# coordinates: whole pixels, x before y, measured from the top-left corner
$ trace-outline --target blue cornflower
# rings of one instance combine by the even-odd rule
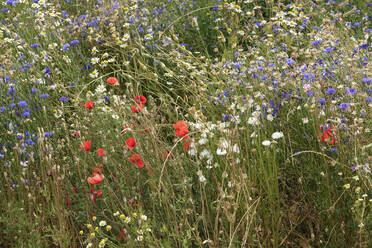
[[[42,94],[41,93],[40,98],[44,99],[49,97],[49,95],[47,94]]]
[[[332,47],[328,47],[322,51],[326,52],[324,53],[329,53],[334,49]]]
[[[62,50],[65,51],[71,46],[69,45],[71,44],[67,43],[62,46]]]
[[[337,147],[333,147],[332,149],[331,147],[331,153],[337,153],[338,152],[338,148]]]
[[[8,105],[8,109],[12,109],[17,105],[13,103],[12,103]]]
[[[372,103],[372,97],[368,97],[365,99],[366,103]]]
[[[79,40],[74,40],[69,43],[72,45],[78,45],[79,44]]]
[[[21,101],[17,103],[18,107],[26,107],[28,105],[26,101]]]
[[[261,22],[257,22],[255,23],[258,28],[262,28],[264,26]]]
[[[8,93],[10,95],[14,95],[15,91],[14,87],[13,86],[9,88]]]
[[[40,45],[37,43],[32,44],[30,47],[32,48],[36,48]]]
[[[325,98],[321,98],[316,101],[322,105],[325,104],[326,100],[325,102]]]
[[[23,113],[23,117],[28,118],[30,117],[30,112],[26,111],[24,112]]]
[[[360,48],[362,49],[366,49],[371,45],[369,43],[365,43],[361,45]]]
[[[287,64],[289,65],[293,65],[295,62],[292,58],[288,58],[286,61]]]
[[[7,109],[3,106],[1,107],[0,108],[0,113],[7,111],[5,110]]]
[[[314,46],[318,46],[320,43],[321,45],[322,39],[319,39],[312,42],[313,47]]]
[[[17,140],[22,140],[23,138],[23,136],[21,135],[17,135]]]
[[[345,110],[348,108],[349,108],[350,104],[348,103],[342,103],[339,105],[340,109]]]
[[[69,98],[67,97],[60,97],[59,99],[60,101],[65,102],[69,101]]]
[[[369,85],[371,82],[371,78],[367,77],[364,77],[362,80],[362,82]]]
[[[326,92],[327,95],[333,94],[337,91],[333,88],[328,88]]]
[[[28,145],[34,145],[35,144],[31,138],[29,139],[28,139],[24,142]]]
[[[44,135],[44,137],[48,137],[52,136],[52,132],[45,132]]]
[[[34,95],[35,94],[38,92],[38,89],[34,88],[32,88],[31,91]]]
[[[357,89],[349,88],[346,90],[346,94],[352,94],[353,95],[357,93]]]

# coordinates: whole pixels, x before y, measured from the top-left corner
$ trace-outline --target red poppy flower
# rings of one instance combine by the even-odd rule
[[[138,104],[136,105],[132,105],[131,108],[132,112],[137,113],[141,112],[144,107],[144,105],[142,104]]]
[[[104,152],[105,152],[103,148],[101,148],[97,150],[97,155],[100,156],[104,156],[105,155]]]
[[[102,190],[99,190],[96,192],[98,197],[101,197],[103,193]]]
[[[114,77],[110,77],[107,79],[107,83],[111,85],[116,85],[118,83],[118,79]]]
[[[92,109],[94,106],[93,102],[91,99],[90,102],[88,101],[85,102],[85,108],[90,109]]]
[[[130,157],[129,158],[130,162],[134,163],[133,164],[139,168],[143,168],[144,167],[144,163],[141,159],[141,156],[138,154],[134,154]]]
[[[188,139],[187,135],[183,141],[183,147],[185,151],[188,151],[190,147],[191,143],[191,140],[188,140]]]
[[[331,131],[335,128],[332,126],[330,126],[330,127],[322,131],[324,132],[319,136],[318,135],[318,139],[322,142],[328,142],[333,145],[338,141],[339,141],[336,137],[335,139],[335,134]]]
[[[188,134],[189,133],[187,123],[186,125],[185,121],[182,120],[177,122],[172,126],[175,128],[175,135],[181,137],[182,137]]]
[[[84,151],[89,151],[91,148],[91,141],[89,140],[85,142],[83,142],[83,146],[80,146],[80,148],[86,150]]]
[[[87,179],[90,184],[98,184],[102,182],[104,178],[103,177],[101,174],[97,173],[93,173],[93,177],[88,177],[88,179]]]
[[[142,96],[143,95],[139,95],[135,97],[135,102],[139,104],[145,104],[147,101],[146,97]]]
[[[132,137],[130,138],[125,141],[128,148],[131,150],[134,148],[135,144],[136,144],[135,139],[136,138]]]

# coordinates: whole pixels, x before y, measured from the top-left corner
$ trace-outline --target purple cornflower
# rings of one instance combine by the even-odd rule
[[[346,94],[350,94],[353,95],[357,93],[357,89],[349,88],[346,90]]]
[[[30,112],[26,111],[24,112],[23,113],[23,117],[28,118],[30,117]]]
[[[362,80],[362,82],[368,85],[371,83],[371,78],[367,77],[364,77]]]
[[[49,95],[47,94],[42,94],[41,93],[40,98],[44,99],[49,97]]]
[[[326,92],[327,95],[333,94],[337,91],[333,88],[328,88]]]
[[[45,132],[44,135],[44,137],[48,137],[52,136],[52,132]]]
[[[331,147],[331,153],[337,153],[338,152],[338,148],[337,147],[333,147],[332,149]]]
[[[62,46],[62,50],[65,51],[71,46],[69,45],[71,44],[67,43]]]
[[[79,44],[79,40],[74,40],[69,43],[72,45],[78,45]]]
[[[69,100],[69,98],[67,97],[60,97],[59,100],[63,102],[68,102]]]
[[[36,48],[40,45],[37,43],[32,44],[30,47],[32,48]]]
[[[322,105],[325,104],[325,98],[321,98],[316,101]]]
[[[349,108],[350,104],[348,103],[342,103],[339,105],[340,109],[345,110],[348,108]]]
[[[286,61],[287,64],[289,65],[293,65],[295,62],[292,58],[288,58]]]
[[[317,45],[321,44],[322,40],[323,39],[319,39],[312,42],[313,47],[314,46],[318,46]]]
[[[17,103],[18,107],[26,107],[28,105],[26,101],[21,101]]]

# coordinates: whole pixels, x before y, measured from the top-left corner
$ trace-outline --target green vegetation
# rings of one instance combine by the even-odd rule
[[[104,1],[82,0],[49,1],[41,0],[7,0],[0,7],[0,193],[0,247],[370,247],[372,222],[371,212],[372,196],[371,162],[372,154],[371,116],[372,93],[370,4],[365,1],[278,1],[238,0],[234,2],[209,0],[159,0],[155,1],[133,0]]]

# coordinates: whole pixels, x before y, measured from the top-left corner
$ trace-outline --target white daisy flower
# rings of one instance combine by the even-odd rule
[[[262,143],[262,145],[266,146],[270,146],[271,145],[271,141],[267,140],[264,140]]]
[[[272,135],[272,137],[275,141],[275,139],[279,139],[285,136],[283,134],[282,132],[274,132]]]

